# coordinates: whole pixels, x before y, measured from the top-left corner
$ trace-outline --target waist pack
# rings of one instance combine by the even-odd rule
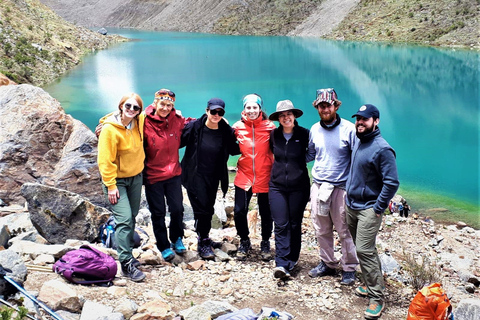
[[[52,268],[55,273],[63,275],[69,282],[80,284],[107,284],[113,280],[117,272],[117,264],[114,258],[94,248],[87,245],[82,245],[79,249],[70,251],[65,254],[54,264]]]
[[[424,287],[419,291],[410,304],[408,311],[407,320],[440,320],[453,319],[453,315],[451,313],[452,307],[446,293],[441,287],[440,283],[434,283],[434,284]]]

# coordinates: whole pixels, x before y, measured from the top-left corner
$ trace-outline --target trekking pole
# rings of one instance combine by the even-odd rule
[[[19,313],[21,312],[17,307],[11,304],[5,300],[1,298],[0,299],[0,303],[2,303],[7,306],[13,309]],[[38,319],[34,317],[27,313],[26,316],[27,317],[33,320],[38,320]]]
[[[10,277],[6,275],[2,277],[16,288],[23,294],[28,298],[39,306],[52,316],[54,319],[59,320],[65,320],[59,316],[53,311],[49,308],[43,303],[31,295],[21,286]]]

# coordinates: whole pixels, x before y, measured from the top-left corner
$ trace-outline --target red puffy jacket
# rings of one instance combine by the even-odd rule
[[[176,113],[174,108],[167,117],[163,118],[156,114],[154,105],[149,105],[145,111],[146,115],[144,129],[144,145],[146,158],[145,161],[144,178],[147,184],[152,184],[157,182],[166,180],[181,174],[181,167],[179,161],[179,154],[178,150],[180,146],[182,131],[185,125],[191,118],[186,119]]]
[[[255,120],[250,120],[243,111],[242,114],[242,119],[233,125],[236,137],[239,143],[241,154],[237,164],[238,170],[234,181],[234,185],[245,190],[252,188],[252,193],[267,193],[269,189],[268,185],[270,178],[270,174],[274,158],[269,146],[270,134],[276,127],[273,122],[269,120],[264,112]]]

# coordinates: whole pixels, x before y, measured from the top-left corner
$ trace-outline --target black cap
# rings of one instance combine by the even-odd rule
[[[225,108],[225,103],[222,99],[218,98],[212,98],[208,101],[207,108],[211,110],[214,109],[220,109],[224,110]]]
[[[366,118],[379,118],[379,110],[374,105],[370,104],[366,104],[362,106],[361,106],[357,112],[356,114],[352,115],[352,118],[358,116],[360,116]]]

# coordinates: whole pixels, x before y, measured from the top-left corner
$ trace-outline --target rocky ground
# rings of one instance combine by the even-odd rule
[[[147,276],[143,283],[134,283],[119,276],[112,287],[70,285],[87,301],[94,301],[114,308],[125,297],[140,306],[156,299],[163,300],[172,310],[171,314],[178,314],[183,310],[210,300],[227,302],[238,309],[251,308],[256,314],[264,307],[269,307],[292,314],[297,319],[334,319],[345,320],[362,319],[368,301],[353,294],[354,287],[340,286],[340,276],[310,279],[307,272],[319,263],[318,251],[308,209],[305,213],[302,238],[303,244],[300,260],[289,281],[279,281],[273,277],[274,261],[264,262],[259,257],[259,223],[257,223],[256,235],[252,233],[253,251],[246,261],[237,261],[232,253],[212,261],[198,261],[187,263],[178,255],[172,263],[150,258],[153,245],[153,235],[143,249],[134,252],[144,264],[141,268]],[[380,254],[384,257],[393,257],[402,267],[385,275],[387,304],[381,320],[405,319],[409,305],[416,292],[411,285],[404,283],[409,276],[405,269],[409,267],[406,257],[427,257],[429,262],[426,268],[436,275],[451,299],[454,308],[464,298],[480,298],[479,284],[480,274],[480,232],[462,224],[454,225],[440,225],[421,217],[404,219],[390,215],[384,217],[384,224],[378,236],[377,245]],[[38,292],[46,281],[56,279],[63,281],[60,276],[52,273],[29,270],[24,288]],[[235,228],[214,229],[210,235],[215,240],[238,245]],[[191,251],[186,254],[190,257],[196,253],[196,237],[190,221],[185,243]],[[146,231],[151,234],[151,228],[143,226]],[[338,240],[335,247],[340,250]]]

